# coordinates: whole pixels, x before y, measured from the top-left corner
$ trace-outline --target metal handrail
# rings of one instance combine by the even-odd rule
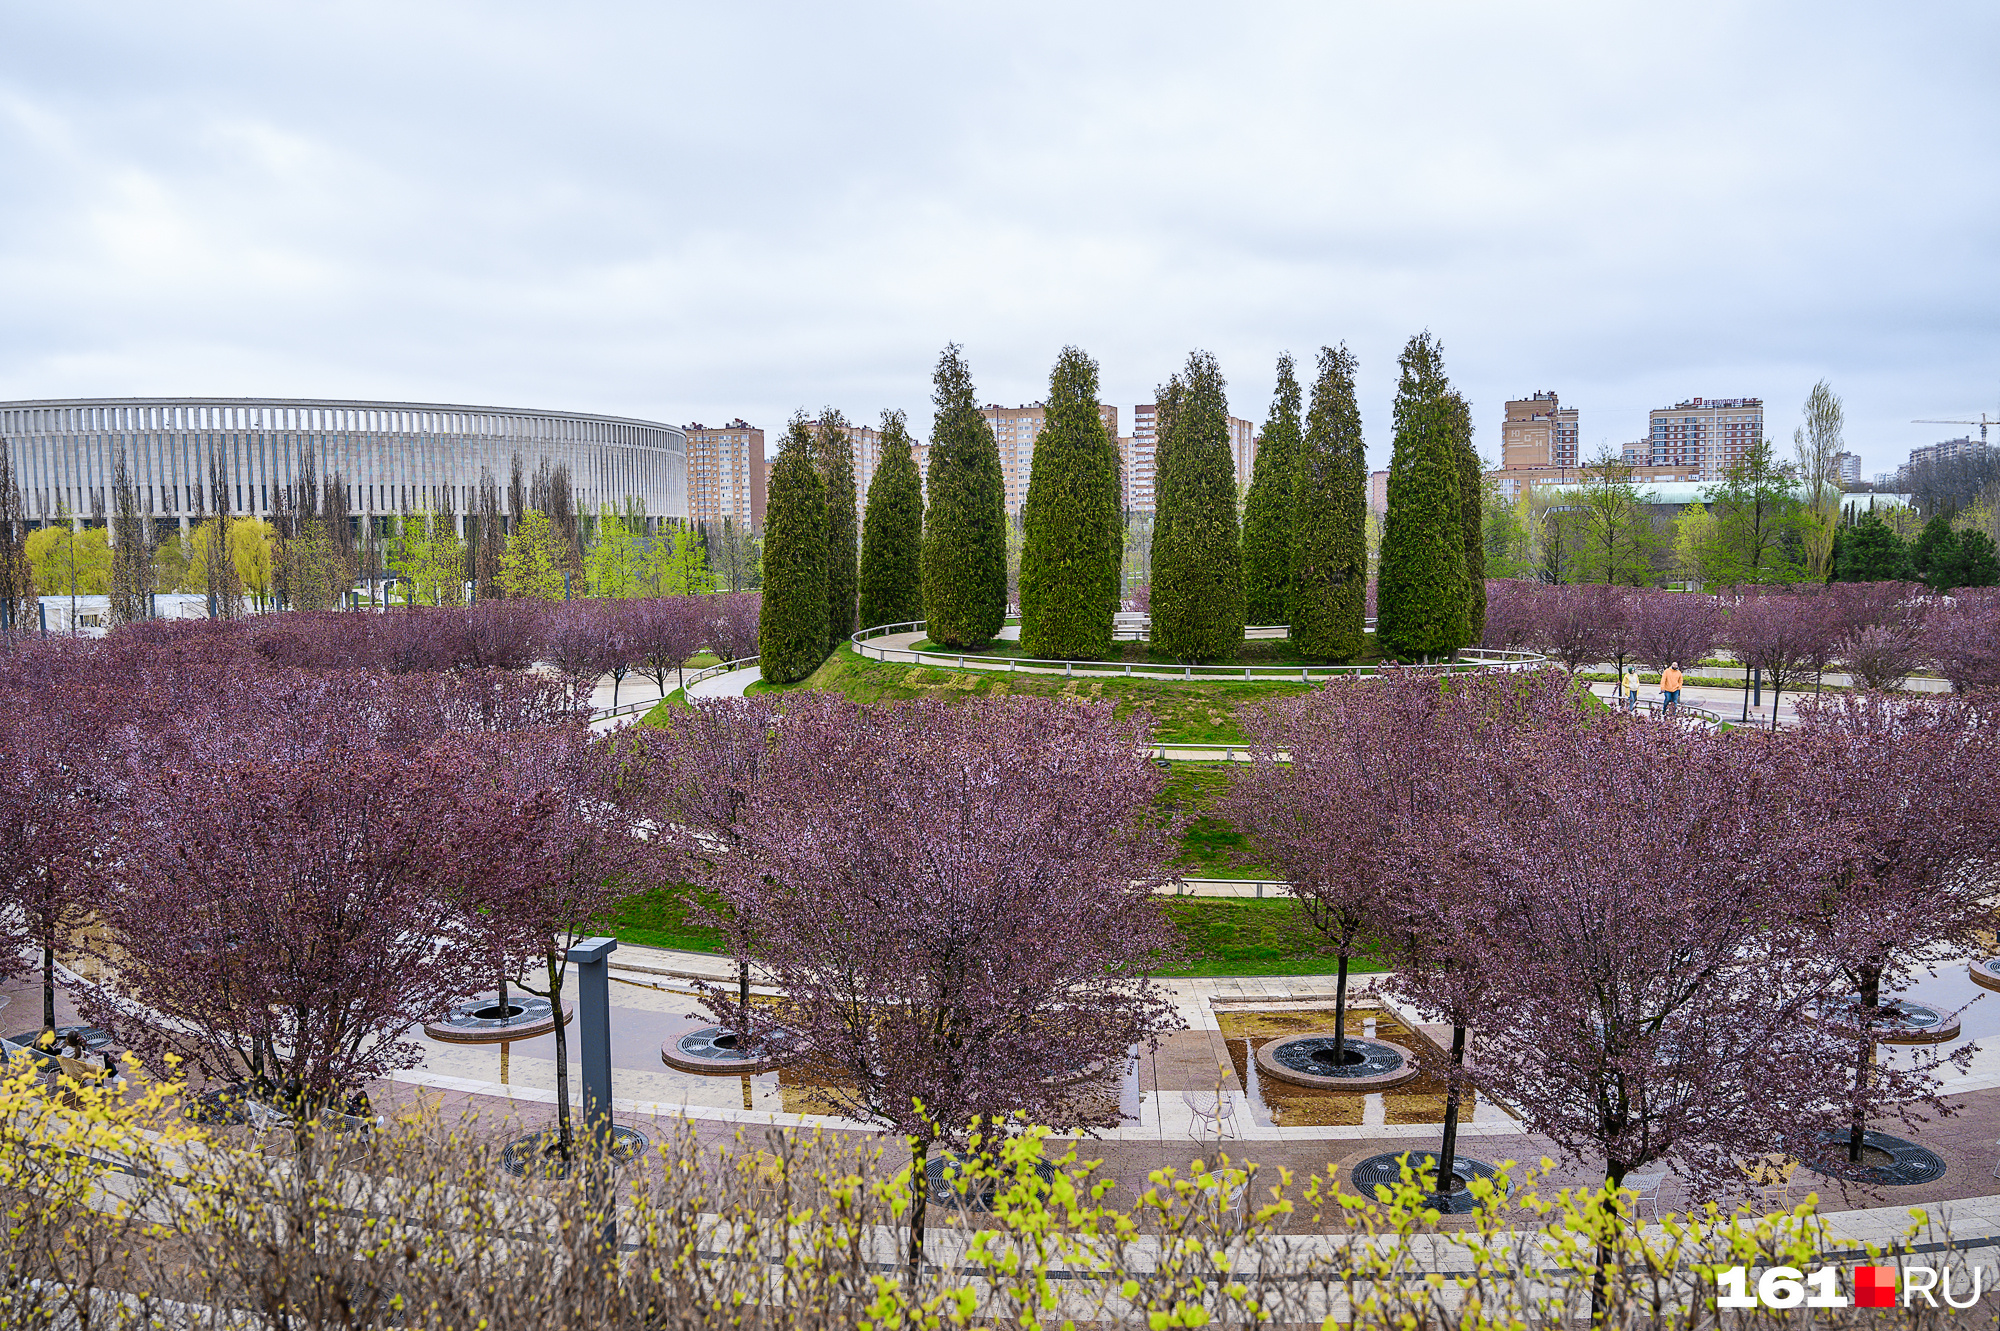
[[[678,691],[685,693],[686,688],[706,679],[754,664],[759,660],[759,655],[717,664],[684,676]],[[661,698],[592,711],[592,721],[596,722],[642,711],[650,711],[665,700]]]
[[[1295,677],[1302,683],[1341,677],[1379,674],[1377,666],[1222,666],[1183,664],[1177,676],[1170,667],[1142,666],[1136,670],[1131,663],[989,656],[974,653],[922,652],[912,649],[867,648],[866,639],[924,627],[928,621],[920,620],[868,627],[850,635],[850,647],[865,658],[888,662],[892,650],[912,664],[1014,671],[1024,667],[1051,674],[1059,666],[1065,678],[1083,675],[1146,678],[1239,678],[1248,681],[1289,682]],[[1459,655],[1475,659],[1404,668],[1426,669],[1448,674],[1485,669],[1519,670],[1547,662],[1548,658],[1537,653],[1465,647]]]

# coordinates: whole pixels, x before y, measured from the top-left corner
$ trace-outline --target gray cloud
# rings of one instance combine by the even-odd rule
[[[1763,395],[1782,441],[1811,382],[1824,375],[1848,398],[1851,441],[1872,471],[1948,431],[1907,421],[2000,408],[1995,77],[2000,15],[1991,6],[1490,4],[1012,5],[37,4],[0,0],[0,396],[159,392],[388,396],[617,411],[674,421],[743,415],[774,429],[794,407],[837,403],[855,417],[900,405],[927,422],[930,368],[942,342],[963,341],[988,401],[1034,400],[1061,345],[1079,343],[1102,362],[1107,395],[1125,414],[1199,345],[1221,356],[1237,414],[1262,419],[1275,354],[1344,339],[1358,351],[1372,451],[1385,460],[1395,352],[1420,327],[1438,333],[1490,447],[1503,398],[1548,387],[1581,408],[1585,444],[1639,437],[1647,408],[1691,396]]]

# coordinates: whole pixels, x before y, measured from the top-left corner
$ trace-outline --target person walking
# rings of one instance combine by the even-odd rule
[[[1621,680],[1621,688],[1623,692],[1623,710],[1629,714],[1635,713],[1640,681],[1636,666],[1628,666],[1623,673]]]
[[[1667,669],[1662,672],[1660,683],[1663,705],[1663,715],[1673,715],[1677,710],[1683,684],[1683,676],[1676,660],[1670,663]]]

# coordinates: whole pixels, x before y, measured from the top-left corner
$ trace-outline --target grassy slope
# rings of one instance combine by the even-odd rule
[[[786,687],[753,686],[754,693],[800,689],[837,692],[859,703],[891,702],[926,697],[955,701],[974,696],[1045,696],[1114,702],[1121,718],[1143,709],[1155,719],[1155,742],[1240,744],[1245,740],[1234,715],[1241,703],[1299,694],[1306,691],[1304,685],[1195,680],[1191,682],[1110,677],[1091,679],[950,669],[866,660],[844,646],[807,679]]]
[[[1229,660],[1206,663],[1212,665],[1265,666],[1310,664],[1317,667],[1330,663],[1306,658],[1296,651],[1289,639],[1257,639],[1245,641],[1240,651]],[[1147,642],[1123,641],[1113,644],[1109,662],[1157,666],[1178,666],[1182,662]],[[976,652],[978,656],[1028,659],[1016,641],[999,640]],[[1380,661],[1372,633],[1365,636],[1363,651],[1352,660],[1338,663],[1344,665],[1373,665]],[[957,651],[921,639],[913,645],[915,650],[948,654]]]

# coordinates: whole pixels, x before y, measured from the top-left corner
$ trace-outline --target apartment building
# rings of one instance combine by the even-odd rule
[[[1703,480],[1719,479],[1764,434],[1764,413],[1761,398],[1702,399],[1692,398],[1669,408],[1655,409],[1649,413],[1650,464],[1654,467],[1690,471]]]
[[[998,445],[1006,491],[1006,511],[1017,516],[1023,509],[1030,479],[1035,440],[1046,424],[1045,404],[1038,403],[1009,408],[989,404],[980,410],[993,430]],[[1100,403],[1099,412],[1109,438],[1118,440],[1118,409],[1114,406]]]
[[[738,418],[726,426],[713,428],[697,423],[683,427],[687,438],[687,485],[689,518],[695,522],[730,520],[761,531],[764,522],[766,499],[766,472],[763,431]]]
[[[1388,488],[1389,470],[1371,471],[1369,481],[1369,504],[1371,511],[1379,517],[1386,516],[1388,504]]]
[[[1152,513],[1156,507],[1158,424],[1156,403],[1141,403],[1133,408],[1133,434],[1118,440],[1124,479],[1126,508],[1131,512]],[[1247,486],[1252,476],[1259,439],[1253,422],[1229,416],[1227,423],[1229,444],[1238,487]]]
[[[1844,451],[1836,456],[1837,473],[1842,489],[1851,488],[1860,482],[1861,473],[1860,469],[1861,461],[1859,455],[1851,451]]]
[[[1506,402],[1502,429],[1501,470],[1531,467],[1575,468],[1579,463],[1580,426],[1578,409],[1561,407],[1556,391],[1533,393],[1530,398]]]

